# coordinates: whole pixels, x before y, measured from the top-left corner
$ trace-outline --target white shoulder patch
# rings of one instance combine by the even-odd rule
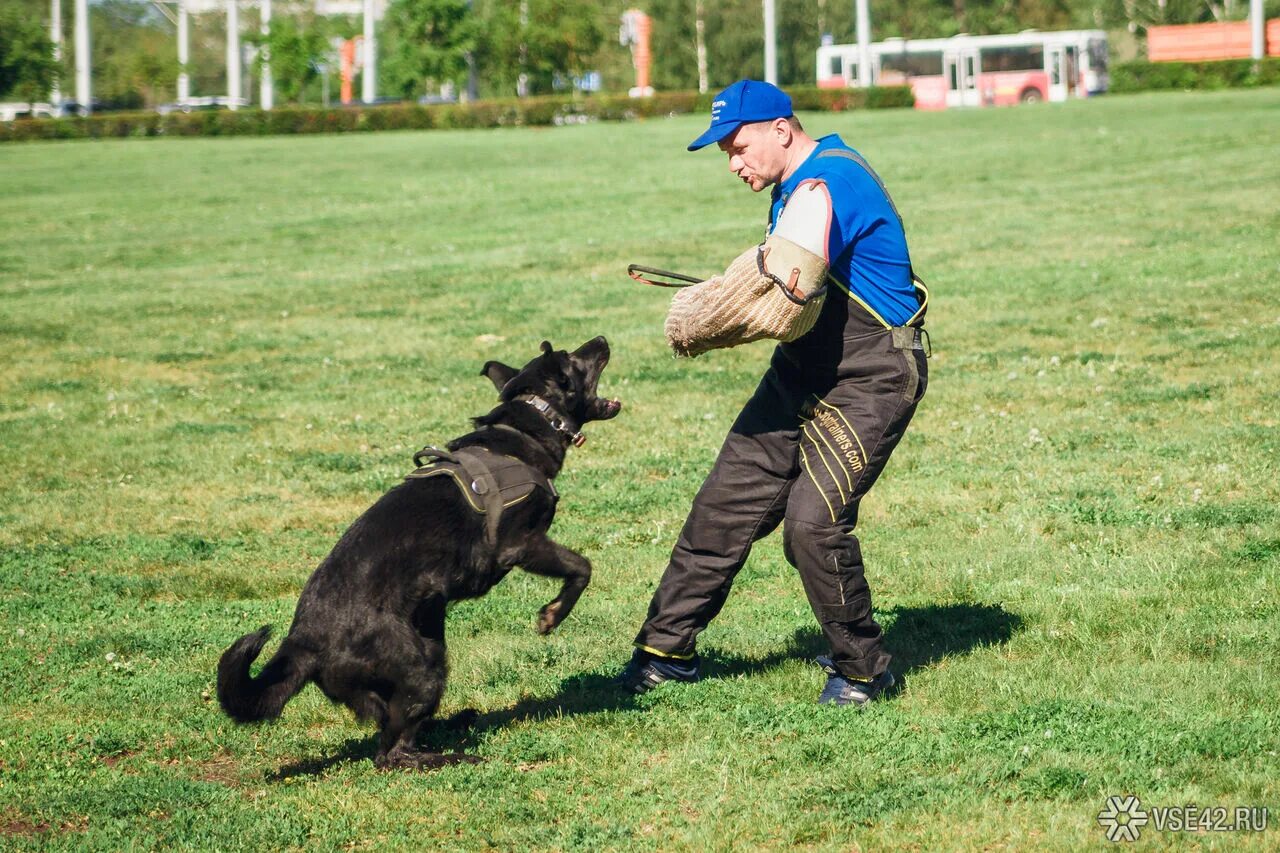
[[[803,182],[795,189],[780,215],[772,234],[786,239],[828,261],[829,233],[832,215],[831,199],[824,181],[811,180]]]

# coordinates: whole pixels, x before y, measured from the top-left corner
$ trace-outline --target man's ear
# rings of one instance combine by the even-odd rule
[[[505,385],[518,373],[517,369],[497,361],[486,361],[481,371],[481,375],[486,376],[494,385],[497,391],[501,392]]]
[[[793,129],[788,118],[779,118],[772,121],[772,129],[775,134],[782,145],[787,146],[791,144],[793,135]]]

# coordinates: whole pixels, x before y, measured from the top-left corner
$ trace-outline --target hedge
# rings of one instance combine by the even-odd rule
[[[1267,85],[1280,85],[1280,58],[1268,57],[1258,62],[1256,74],[1254,59],[1244,59],[1198,62],[1158,62],[1136,61],[1116,65],[1111,70],[1109,91],[1115,93],[1128,93],[1158,90],[1218,89]]]
[[[599,120],[627,120],[710,110],[710,96],[691,92],[672,92],[636,99],[624,95],[558,96],[472,102],[468,104],[353,106],[329,109],[286,107],[268,111],[254,109],[159,113],[149,112],[108,113],[61,119],[22,119],[0,124],[0,141],[67,139],[132,138],[166,136],[231,136],[359,132],[384,130],[478,128],[509,126],[541,126]],[[913,106],[914,101],[909,86],[835,90],[810,87],[790,90],[797,111],[832,111]]]

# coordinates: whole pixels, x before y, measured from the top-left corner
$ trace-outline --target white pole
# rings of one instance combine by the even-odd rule
[[[227,0],[227,31],[226,54],[228,108],[234,110],[238,109],[238,103],[241,96],[241,57],[240,52],[238,10],[237,0]]]
[[[51,7],[50,37],[53,44],[53,59],[55,63],[60,65],[62,57],[62,38],[61,5],[60,0],[52,0]],[[50,102],[56,109],[61,101],[60,82],[56,77],[50,92]]]
[[[75,58],[76,80],[76,98],[81,116],[91,113],[91,89],[90,30],[87,0],[75,0]]]
[[[775,0],[764,0],[764,15],[765,81],[777,86],[776,27]]]
[[[1250,16],[1252,43],[1251,58],[1256,61],[1262,60],[1265,52],[1265,17],[1263,0],[1251,0],[1250,9]]]
[[[706,46],[705,41],[705,12],[703,0],[695,0],[695,35],[697,67],[698,71],[699,89],[700,94],[706,94],[709,89]]]
[[[272,110],[274,100],[273,81],[270,64],[270,55],[269,48],[264,45],[263,50],[263,61],[260,80],[260,107],[264,110]],[[272,12],[271,0],[261,0],[261,21],[260,32],[265,37],[269,35]]]
[[[184,105],[190,100],[190,79],[187,70],[187,66],[189,59],[189,37],[188,14],[186,0],[178,0],[178,21],[177,28],[179,73],[177,83],[177,101],[180,105]]]
[[[374,19],[374,0],[364,0],[363,62],[362,79],[362,101],[367,104],[373,102],[376,98],[376,49]]]
[[[521,33],[521,41],[519,47],[519,70],[516,83],[517,96],[524,99],[528,94],[528,86],[529,78],[526,72],[527,55],[526,32],[528,25],[528,0],[520,0],[519,9],[519,22]]]
[[[858,86],[863,87],[871,86],[871,61],[870,38],[869,5],[868,0],[856,0],[856,17],[857,39],[859,48],[858,69]]]

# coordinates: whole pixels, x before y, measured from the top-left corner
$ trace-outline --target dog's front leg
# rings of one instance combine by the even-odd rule
[[[557,626],[567,617],[590,582],[591,564],[585,557],[547,538],[543,539],[528,550],[520,566],[525,570],[538,575],[563,578],[564,582],[558,596],[540,610],[537,626],[538,633],[547,634]]]

